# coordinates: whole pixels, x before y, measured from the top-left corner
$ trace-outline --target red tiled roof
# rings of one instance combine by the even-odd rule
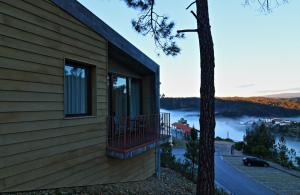
[[[184,124],[180,123],[174,123],[172,124],[175,128],[180,129],[187,133],[189,133],[190,132],[192,128]]]

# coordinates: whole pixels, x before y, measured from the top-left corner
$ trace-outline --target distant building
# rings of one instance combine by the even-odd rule
[[[179,121],[172,124],[172,137],[176,139],[188,139],[188,137],[190,133],[192,128],[188,126],[190,125],[188,123],[187,125],[186,119],[185,121],[182,117]],[[185,123],[182,123],[183,122]]]

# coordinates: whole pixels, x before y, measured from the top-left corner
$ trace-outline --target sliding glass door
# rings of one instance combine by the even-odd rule
[[[130,117],[135,117],[141,114],[141,84],[140,80],[136,79],[130,79],[130,103],[129,101],[130,107]]]
[[[111,94],[111,106],[112,116],[117,116],[121,117],[127,116],[128,110],[127,104],[128,98],[127,79],[123,77],[113,76],[112,75]]]
[[[126,116],[135,117],[141,114],[141,81],[138,79],[131,78],[114,74],[110,74],[109,78],[110,82],[109,92],[110,94],[110,115],[113,116],[124,117]]]

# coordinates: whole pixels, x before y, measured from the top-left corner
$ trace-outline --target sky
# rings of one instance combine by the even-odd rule
[[[220,97],[231,96],[260,96],[272,94],[300,92],[300,0],[291,0],[287,3],[273,9],[271,13],[262,12],[255,4],[248,6],[243,5],[243,0],[209,0],[210,19],[215,52],[215,76],[216,96]],[[128,8],[122,0],[78,0],[85,6],[106,23],[160,65],[161,81],[161,93],[168,97],[200,97],[200,63],[198,39],[196,33],[187,33],[185,39],[177,42],[182,50],[177,57],[166,56],[162,53],[158,56],[158,51],[151,36],[145,37],[135,32],[131,25],[131,20],[137,17],[138,12]],[[189,0],[157,0],[155,7],[156,11],[166,15],[176,23],[176,29],[187,29],[196,27],[196,21],[190,12],[184,9],[193,1]]]

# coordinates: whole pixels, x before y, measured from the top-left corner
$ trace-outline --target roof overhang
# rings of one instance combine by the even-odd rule
[[[95,15],[85,7],[76,0],[52,0],[52,2],[79,21],[86,25],[89,28],[104,38],[110,43],[124,52],[144,66],[151,71],[155,73],[159,73],[159,66],[152,60],[123,37],[115,31]]]

